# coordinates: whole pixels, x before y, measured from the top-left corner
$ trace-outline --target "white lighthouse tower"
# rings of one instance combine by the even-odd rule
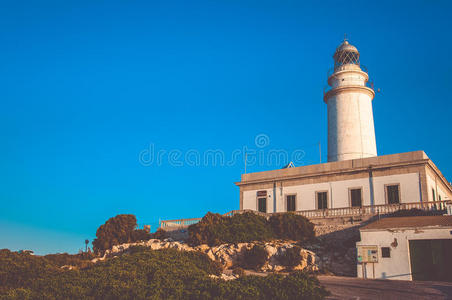
[[[345,39],[344,42],[338,46],[334,54],[334,72],[328,77],[328,83],[331,89],[324,94],[324,100],[327,105],[328,111],[328,161],[330,162],[377,156],[372,104],[375,94],[373,89],[366,86],[369,78],[368,74],[361,69],[358,50]]]

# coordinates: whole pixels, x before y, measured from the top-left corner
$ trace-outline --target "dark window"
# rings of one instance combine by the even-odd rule
[[[317,208],[320,209],[327,209],[328,207],[327,202],[327,192],[318,192],[317,195]]]
[[[399,194],[399,185],[388,185],[387,187],[386,185],[387,192],[387,196],[388,204],[396,204],[400,203]]]
[[[296,195],[289,195],[286,197],[287,201],[287,211],[295,211],[296,209],[295,205],[296,201]]]
[[[435,191],[432,187],[432,191],[433,201],[436,201],[435,192]]]
[[[267,209],[266,206],[267,208],[267,199],[265,198],[258,198],[258,211],[261,212],[266,213]]]
[[[385,258],[389,258],[390,256],[390,248],[388,247],[382,247],[381,249],[382,257]]]
[[[362,205],[362,196],[361,189],[351,189],[350,192],[351,202],[351,206],[354,207],[361,207]]]

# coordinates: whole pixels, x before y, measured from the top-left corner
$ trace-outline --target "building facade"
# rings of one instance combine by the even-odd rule
[[[240,209],[247,209],[270,213],[277,212],[298,211],[384,205],[391,204],[435,201],[452,200],[452,189],[450,184],[435,165],[422,150],[405,153],[342,161],[262,172],[243,174],[240,182],[235,183],[240,187]]]
[[[360,228],[361,241],[357,243],[357,276],[361,278],[403,280],[417,280],[452,281],[452,225],[452,216],[425,216],[421,217],[410,217],[386,218]]]

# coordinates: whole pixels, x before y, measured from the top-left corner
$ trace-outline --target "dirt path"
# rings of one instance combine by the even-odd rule
[[[399,300],[410,299],[408,300],[427,299],[431,300],[442,299],[452,299],[452,283],[440,282],[414,281],[380,280],[361,279],[348,277],[326,276],[318,276],[319,281],[333,294],[326,299],[347,299],[362,300],[366,299]]]

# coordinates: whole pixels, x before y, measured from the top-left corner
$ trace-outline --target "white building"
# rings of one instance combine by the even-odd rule
[[[347,209],[368,209],[372,212],[383,210],[389,205],[405,205],[400,208],[424,207],[425,202],[438,202],[433,204],[433,208],[444,208],[443,201],[452,199],[452,187],[436,166],[423,151],[381,156],[377,156],[373,115],[372,110],[372,101],[375,94],[373,89],[367,86],[368,74],[362,70],[359,60],[359,51],[345,40],[337,49],[333,57],[335,62],[334,71],[327,80],[331,88],[324,96],[328,111],[328,163],[246,174],[242,174],[241,181],[236,183],[240,190],[240,209],[250,209],[269,213],[291,211],[305,211],[306,216],[315,216],[319,210],[328,210],[328,214],[341,214]]]
[[[419,280],[452,281],[452,216],[425,216],[421,217],[409,217],[385,218],[360,228],[361,241],[357,243],[358,256],[357,273],[358,277],[365,278],[402,280]]]

